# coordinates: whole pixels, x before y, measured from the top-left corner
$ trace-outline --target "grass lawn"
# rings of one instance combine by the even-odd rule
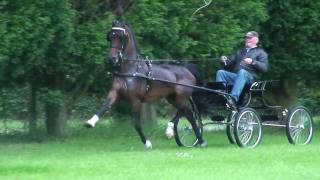
[[[320,179],[320,143],[319,130],[316,129],[311,144],[304,146],[292,146],[287,140],[284,129],[264,129],[261,145],[254,149],[244,149],[228,143],[225,131],[205,132],[204,136],[210,146],[206,148],[181,148],[177,146],[174,140],[167,140],[164,136],[165,126],[161,125],[146,131],[153,144],[153,150],[149,151],[144,150],[143,146],[133,128],[131,123],[109,123],[105,121],[93,129],[84,129],[80,123],[69,123],[69,136],[63,140],[41,140],[41,137],[31,141],[19,135],[0,135],[0,179],[84,179],[184,179],[292,179]],[[316,126],[320,124],[317,118]]]

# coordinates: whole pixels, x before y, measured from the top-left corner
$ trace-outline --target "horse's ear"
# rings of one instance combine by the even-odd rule
[[[112,27],[117,26],[119,23],[119,21],[117,20],[113,20],[112,23]]]
[[[128,36],[128,30],[126,30],[130,28],[126,25],[124,27],[125,30],[124,33],[125,36]]]

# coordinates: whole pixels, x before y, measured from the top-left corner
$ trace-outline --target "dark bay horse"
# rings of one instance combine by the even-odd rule
[[[131,104],[133,110],[134,122],[134,126],[140,137],[146,149],[151,149],[152,147],[151,141],[146,138],[141,128],[140,113],[143,102],[148,102],[155,101],[161,98],[165,98],[178,109],[177,117],[185,116],[190,122],[197,137],[199,146],[205,146],[206,142],[204,141],[193,117],[189,99],[193,92],[192,88],[174,84],[149,80],[152,78],[162,79],[167,81],[190,85],[197,85],[199,82],[194,72],[193,74],[188,68],[181,66],[164,64],[162,65],[153,65],[148,61],[140,58],[138,47],[135,38],[134,34],[127,22],[114,20],[112,24],[112,30],[106,35],[111,44],[109,55],[109,62],[113,64],[115,71],[111,89],[108,93],[105,104],[99,109],[93,117],[86,122],[86,127],[94,127],[104,113],[109,110],[114,103],[118,100],[121,99],[125,100]],[[141,75],[135,78],[134,75]]]

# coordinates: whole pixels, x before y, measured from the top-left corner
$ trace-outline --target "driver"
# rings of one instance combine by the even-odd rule
[[[258,46],[259,40],[259,34],[254,31],[250,31],[245,34],[245,47],[237,51],[229,58],[225,56],[221,56],[220,62],[224,69],[222,70],[218,70],[216,76],[216,82],[222,82],[226,84],[232,84],[233,86],[230,96],[227,96],[227,105],[235,110],[237,108],[236,105],[242,92],[242,91],[247,84],[249,85],[260,78],[261,74],[267,72],[268,68],[268,56],[266,52],[262,48]]]

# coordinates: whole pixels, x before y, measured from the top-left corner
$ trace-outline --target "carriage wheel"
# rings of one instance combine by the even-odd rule
[[[228,116],[227,121],[226,131],[229,143],[231,144],[235,144],[236,140],[235,142],[234,131],[234,124],[235,118],[237,114],[237,112],[236,111],[232,111]]]
[[[313,121],[311,116],[309,112],[306,108],[301,106],[298,106],[293,108],[290,112],[288,116],[286,130],[287,137],[290,143],[292,144],[303,145],[307,144],[311,141],[313,134]]]
[[[235,139],[237,143],[240,147],[244,147],[253,148],[257,146],[260,143],[262,135],[261,119],[255,110],[251,108],[245,108],[238,112],[238,113],[235,119],[234,126],[234,133]]]
[[[198,140],[193,129],[191,124],[185,116],[181,116],[174,124],[174,134],[176,143],[180,146],[189,147],[193,147],[198,144]],[[196,122],[196,123],[202,137],[203,129],[200,113],[193,107],[193,116]]]

